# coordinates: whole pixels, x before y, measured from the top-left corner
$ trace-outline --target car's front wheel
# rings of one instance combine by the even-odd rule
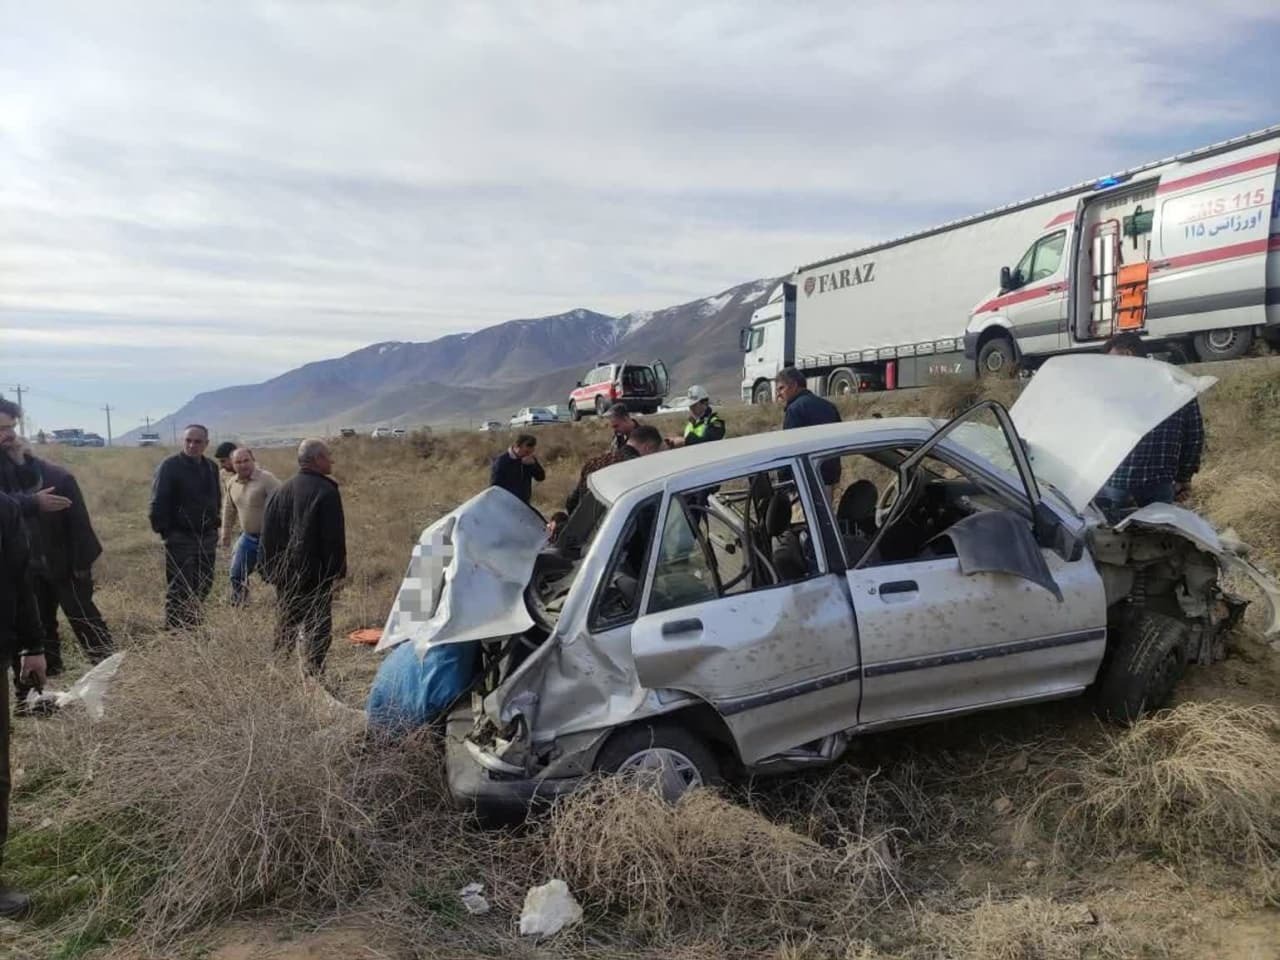
[[[723,779],[716,757],[700,738],[679,726],[661,723],[638,723],[616,731],[603,746],[596,758],[595,769],[600,772],[635,776],[655,783],[666,799],[673,801],[694,787],[719,785]]]
[[[577,422],[581,420],[581,413],[575,402],[570,402],[569,407],[570,416],[572,421]]]
[[[1120,638],[1104,669],[1097,690],[1099,710],[1107,719],[1131,723],[1145,713],[1159,708],[1167,703],[1186,666],[1188,633],[1185,625],[1175,618],[1147,611],[1136,614],[1119,628]]]

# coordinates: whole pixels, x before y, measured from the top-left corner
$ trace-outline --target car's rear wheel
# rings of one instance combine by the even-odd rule
[[[597,396],[595,400],[595,409],[597,415],[603,417],[607,411],[609,405],[607,400],[602,396]]]
[[[666,799],[674,801],[689,790],[702,786],[716,786],[723,782],[717,758],[700,738],[679,726],[659,723],[638,723],[615,732],[601,749],[596,759],[595,770],[602,772],[633,776],[656,785]]]
[[[1184,671],[1187,660],[1188,633],[1185,625],[1175,618],[1144,610],[1129,618],[1119,629],[1119,640],[1104,669],[1097,691],[1099,710],[1107,719],[1131,723],[1147,712],[1157,709],[1167,703]]]
[[[575,402],[571,401],[569,405],[569,410],[572,422],[577,422],[581,420],[581,413]]]

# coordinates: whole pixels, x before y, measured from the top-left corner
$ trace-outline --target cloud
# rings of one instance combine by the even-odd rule
[[[416,3],[22,4],[0,3],[0,326],[48,358],[80,341],[133,348],[141,367],[185,344],[211,379],[286,367],[384,339],[421,339],[580,306],[616,313],[665,306],[856,246],[1262,125],[1275,105],[1258,54],[1277,40],[1280,12],[1274,3],[1077,2],[1069,10],[1017,3],[643,3],[496,2]]]

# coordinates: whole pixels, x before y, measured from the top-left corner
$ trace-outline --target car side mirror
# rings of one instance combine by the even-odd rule
[[[1000,269],[999,284],[1001,293],[1012,289],[1014,285],[1013,280],[1013,274],[1010,267],[1005,266]]]

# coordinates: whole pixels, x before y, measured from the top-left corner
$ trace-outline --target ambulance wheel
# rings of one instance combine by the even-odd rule
[[[1193,341],[1194,349],[1198,359],[1205,362],[1236,359],[1245,355],[1252,343],[1254,333],[1249,327],[1219,329],[1196,334]]]
[[[603,417],[607,412],[609,405],[603,396],[597,396],[595,402],[595,409],[598,416]]]
[[[1001,335],[990,338],[980,349],[978,356],[978,377],[1010,377],[1015,374],[1017,362],[1016,354],[1012,341],[1007,337]]]
[[[569,411],[572,422],[577,422],[581,420],[581,413],[576,404],[577,403],[571,401],[569,405]]]

